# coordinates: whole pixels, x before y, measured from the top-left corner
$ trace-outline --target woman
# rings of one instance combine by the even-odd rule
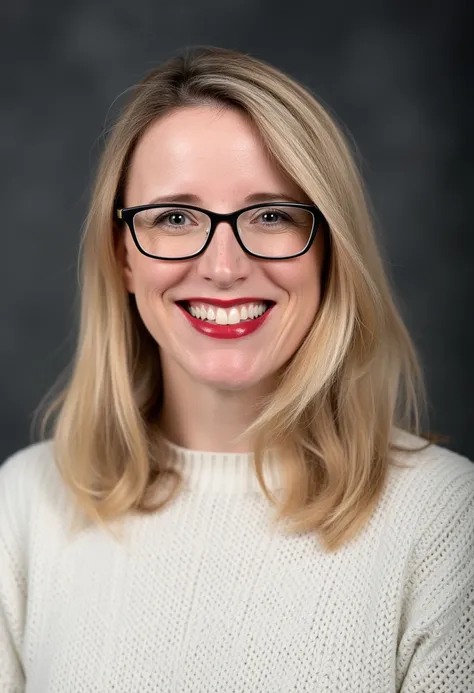
[[[200,691],[461,692],[473,688],[474,468],[469,460],[419,437],[423,387],[416,354],[393,300],[376,245],[359,176],[340,131],[324,109],[301,85],[264,62],[226,49],[202,48],[168,60],[139,84],[111,133],[99,170],[83,238],[81,333],[70,383],[48,413],[57,412],[53,440],[42,440],[11,457],[0,470],[0,690],[46,693],[65,691]]]

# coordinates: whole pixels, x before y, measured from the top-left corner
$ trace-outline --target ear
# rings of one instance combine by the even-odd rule
[[[129,260],[129,252],[126,241],[126,234],[124,233],[124,229],[117,228],[116,233],[116,253],[117,261],[123,277],[125,287],[130,294],[135,292],[134,286],[133,273]]]

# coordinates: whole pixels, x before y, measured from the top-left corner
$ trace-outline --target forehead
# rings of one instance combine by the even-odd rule
[[[256,190],[277,191],[295,196],[302,195],[301,190],[277,165],[264,145],[256,128],[244,114],[236,110],[206,106],[180,109],[154,122],[139,140],[131,158],[125,191],[126,205],[145,204],[155,196],[177,193],[191,193],[210,203],[234,204]]]

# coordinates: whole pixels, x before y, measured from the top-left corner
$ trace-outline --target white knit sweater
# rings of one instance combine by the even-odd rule
[[[162,513],[129,520],[123,543],[93,527],[67,540],[71,504],[51,456],[50,442],[30,446],[11,457],[0,468],[0,693],[201,693],[305,693],[466,693],[474,691],[474,465],[467,459],[436,445],[410,459],[410,470],[391,469],[384,496],[361,535],[335,553],[325,554],[314,534],[288,536],[271,526],[269,506],[253,474],[251,455],[205,453],[172,448],[188,481],[187,489]],[[278,488],[277,459],[268,455],[268,478],[272,488]]]

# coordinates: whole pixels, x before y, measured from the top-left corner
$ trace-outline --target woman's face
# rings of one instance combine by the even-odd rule
[[[127,290],[135,295],[138,310],[145,325],[159,346],[164,372],[180,372],[181,376],[220,390],[235,390],[273,384],[277,372],[295,353],[312,324],[320,303],[320,282],[323,254],[323,234],[319,231],[310,250],[302,256],[288,260],[268,261],[251,257],[240,248],[228,223],[220,223],[207,250],[197,258],[181,261],[167,261],[149,258],[138,251],[128,230],[122,237],[121,253]],[[267,154],[254,128],[242,114],[233,110],[218,110],[212,107],[190,107],[175,112],[155,122],[140,140],[131,159],[124,199],[125,206],[145,205],[164,197],[183,202],[182,195],[193,196],[188,203],[217,212],[228,213],[258,202],[281,201],[285,196],[300,202],[310,202],[298,187],[280,172]],[[192,299],[196,306],[203,305],[217,314],[216,300],[252,299],[250,303],[274,302],[271,309],[253,332],[242,330],[243,336],[237,336],[234,326],[230,328],[231,338],[205,333],[197,326],[198,320],[188,317],[180,302]],[[206,326],[217,325],[211,314]]]

